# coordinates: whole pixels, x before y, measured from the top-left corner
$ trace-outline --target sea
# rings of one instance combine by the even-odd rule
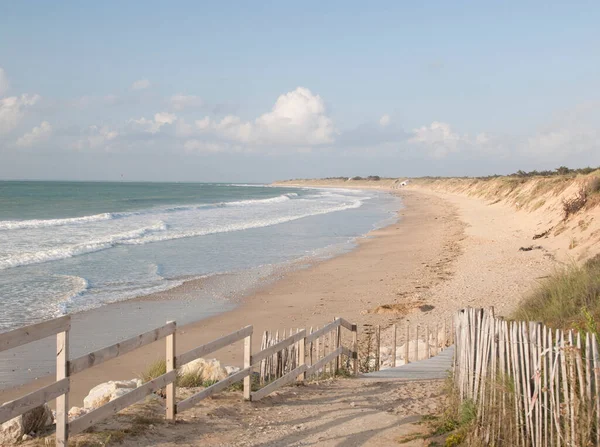
[[[351,249],[356,238],[394,220],[399,198],[382,192],[345,189],[292,188],[253,184],[197,183],[149,183],[49,182],[7,181],[0,184],[0,332],[62,315],[88,310],[112,303],[171,289],[189,280],[230,273],[229,281],[219,281],[190,298],[200,309],[203,302],[209,307],[219,303],[226,307],[228,298],[239,295],[276,269],[304,258],[327,257]]]
[[[395,222],[401,203],[397,196],[374,190],[298,188],[254,184],[197,183],[137,183],[0,181],[0,332],[72,313],[71,356],[75,357],[163,325],[166,320],[175,320],[179,326],[233,309],[247,293],[285,275],[288,271],[307,267],[316,260],[326,259],[354,249],[357,241],[372,230]],[[54,339],[49,338],[0,353],[0,389],[34,380],[54,371]]]

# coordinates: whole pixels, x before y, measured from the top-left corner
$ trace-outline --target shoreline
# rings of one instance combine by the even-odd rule
[[[452,194],[441,194],[418,188],[406,188],[396,191],[391,188],[379,187],[401,196],[405,207],[398,212],[399,222],[373,231],[358,240],[356,249],[329,259],[315,261],[307,267],[285,273],[278,280],[259,288],[242,299],[235,309],[177,328],[177,353],[183,352],[250,324],[254,326],[253,350],[259,350],[261,336],[264,330],[307,328],[320,326],[339,316],[359,325],[359,338],[364,324],[382,325],[382,342],[392,337],[386,327],[408,321],[412,324],[435,323],[450,317],[459,307],[470,306],[481,307],[496,306],[497,311],[506,315],[533,286],[537,277],[550,272],[557,264],[542,251],[520,252],[518,248],[530,240],[530,222],[520,220],[509,208],[498,205],[491,206],[481,200]],[[164,341],[160,341],[90,369],[72,378],[71,405],[80,405],[83,398],[94,385],[110,380],[129,379],[138,375],[155,360],[164,356]],[[228,365],[241,366],[243,348],[241,342],[210,355]],[[0,391],[0,402],[11,399],[49,383],[51,379],[45,378],[24,386]],[[403,334],[399,334],[398,344],[403,342]],[[427,311],[419,310],[421,305],[427,305]]]
[[[178,328],[177,351],[182,352],[250,324],[255,327],[254,348],[259,349],[260,336],[264,330],[272,330],[321,325],[338,315],[359,322],[363,320],[389,321],[387,316],[369,314],[363,315],[364,311],[391,300],[390,293],[386,299],[355,299],[352,307],[343,312],[339,304],[348,300],[335,298],[337,288],[342,292],[340,281],[348,283],[346,273],[340,275],[342,267],[354,276],[361,276],[361,272],[367,282],[381,282],[380,273],[372,271],[365,263],[366,252],[374,251],[377,259],[388,244],[388,237],[404,240],[409,240],[422,225],[422,219],[411,224],[412,218],[419,214],[427,213],[413,195],[403,196],[404,206],[396,215],[402,220],[382,228],[371,231],[367,235],[356,239],[354,249],[331,258],[313,260],[308,266],[283,273],[280,278],[265,285],[260,285],[248,295],[240,299],[236,307],[201,320]],[[163,355],[165,341],[160,341],[74,376],[72,380],[71,405],[78,405],[90,389],[97,384],[109,380],[129,379],[138,375],[151,363]],[[0,390],[0,401],[6,401],[42,386],[53,381],[48,376],[24,385]],[[215,352],[214,356],[226,364],[241,365],[242,345]],[[192,293],[195,285],[193,280],[173,290],[179,294]],[[169,302],[161,291],[162,298],[152,295],[133,300],[140,306],[143,302],[158,300]],[[337,272],[336,282],[332,282],[330,273],[323,275],[322,270]],[[414,263],[408,258],[402,262],[405,268]],[[312,289],[308,290],[301,285],[312,284]],[[365,292],[361,286],[356,292]],[[385,265],[392,266],[387,259]],[[76,336],[74,328],[71,333]],[[315,275],[320,277],[316,282]]]

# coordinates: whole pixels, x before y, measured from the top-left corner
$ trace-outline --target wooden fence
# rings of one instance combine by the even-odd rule
[[[365,372],[379,370],[382,366],[389,367],[394,367],[416,361],[431,358],[454,343],[453,319],[443,320],[437,324],[428,325],[412,324],[408,321],[400,325],[394,323],[387,329],[388,333],[385,341],[382,340],[382,331],[380,325],[374,326],[366,325],[363,331],[361,355],[361,369]],[[398,347],[398,340],[404,339],[404,344]],[[386,356],[388,361],[384,364]]]
[[[48,402],[56,399],[56,446],[67,447],[69,435],[79,433],[106,418],[138,402],[155,391],[166,388],[166,419],[174,421],[177,413],[187,410],[202,400],[227,388],[237,382],[243,381],[243,397],[247,400],[259,400],[281,387],[297,380],[301,380],[321,369],[325,364],[333,362],[338,365],[343,354],[354,363],[354,371],[357,371],[357,326],[339,317],[318,331],[308,335],[302,330],[253,354],[252,349],[253,326],[249,326],[176,356],[176,322],[172,321],[161,327],[73,359],[69,359],[69,336],[71,321],[69,315],[0,334],[0,352],[55,335],[57,341],[56,368],[56,382],[0,406],[0,424]],[[70,377],[89,368],[120,356],[163,338],[166,338],[166,373],[115,399],[106,404],[70,421],[68,420]],[[244,364],[243,369],[189,397],[179,402],[176,401],[177,368],[203,356],[214,352],[244,339]],[[256,391],[252,391],[252,380],[253,370],[264,365],[271,358],[282,358],[282,351],[296,352],[297,363],[280,369],[272,381]],[[306,355],[306,346],[332,333],[336,334],[336,348],[314,363],[312,357]],[[353,344],[351,349],[341,345],[341,327],[352,331]]]
[[[596,334],[582,332],[553,330],[538,322],[508,321],[495,317],[493,311],[469,308],[461,311],[455,316],[455,380],[461,400],[473,402],[477,410],[477,437],[487,445],[545,446],[575,446],[600,445],[600,359]]]
[[[284,375],[302,365],[304,357],[311,366],[319,362],[323,367],[313,368],[305,373],[305,377],[316,376],[335,375],[342,367],[347,371],[358,374],[358,359],[351,353],[356,351],[357,337],[356,327],[342,319],[334,319],[334,321],[320,329],[311,327],[308,333],[303,329],[289,330],[289,341],[296,341],[306,338],[304,345],[285,343],[285,340],[280,340],[280,331],[265,331],[261,341],[262,354],[252,357],[260,360],[259,375],[261,384],[267,383]],[[352,350],[342,346],[342,328],[348,329],[352,335],[350,342]],[[332,354],[340,348],[343,352],[339,355]],[[285,329],[282,333],[282,339],[287,338]],[[327,358],[332,360],[321,362],[322,358]],[[278,352],[274,354],[272,350],[277,347]],[[342,354],[346,357],[346,361],[342,362]]]

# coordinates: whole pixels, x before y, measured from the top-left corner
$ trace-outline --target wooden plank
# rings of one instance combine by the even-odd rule
[[[198,358],[223,348],[246,337],[251,334],[253,330],[253,326],[247,326],[237,331],[186,352],[176,357],[176,365],[180,367]]]
[[[251,400],[251,388],[252,382],[251,378],[252,368],[252,333],[251,333],[245,337],[244,342],[244,370],[248,370],[248,375],[244,376],[243,391],[243,396],[245,400]]]
[[[594,377],[594,389],[596,425],[596,445],[600,445],[600,364],[599,351],[597,339],[595,334],[591,334],[592,342],[592,353]]]
[[[174,421],[176,416],[176,384],[174,380],[166,386],[166,397],[165,416],[167,420]],[[166,374],[177,369],[175,354],[176,352],[176,333],[175,331],[166,337]],[[166,323],[169,324],[175,324],[174,320]]]
[[[408,321],[406,323],[405,350],[404,348],[404,364],[406,364],[410,363],[409,360],[409,351],[410,331],[410,325]]]
[[[585,381],[586,383],[586,397],[587,419],[587,427],[591,432],[593,425],[593,414],[592,391],[592,355],[591,340],[590,333],[586,331],[585,348],[585,365],[586,377]]]
[[[351,359],[354,358],[354,352],[350,349],[346,347],[342,346],[340,346],[341,352],[341,354],[346,356]]]
[[[105,419],[110,416],[117,413],[121,410],[138,402],[153,392],[162,388],[176,380],[178,371],[174,370],[158,377],[133,390],[126,394],[74,420],[68,424],[70,434],[78,433]]]
[[[177,404],[177,412],[179,413],[192,407],[202,400],[215,394],[227,388],[237,382],[244,380],[251,375],[251,368],[246,368],[206,388],[198,393],[191,396]]]
[[[0,424],[1,424],[28,411],[52,400],[63,394],[67,393],[70,387],[68,377],[14,400],[7,402],[0,406]]]
[[[311,366],[307,369],[307,374],[311,374],[317,371],[334,358],[342,352],[342,347],[340,347],[340,348],[330,353]]]
[[[69,433],[67,423],[68,425],[69,396],[67,392],[56,398],[56,447],[67,447]],[[65,379],[69,380],[68,362],[69,356],[69,330],[56,334],[56,382],[61,381]]]
[[[353,331],[355,326],[355,325],[349,322],[343,318],[339,318],[340,324],[343,327],[350,331]]]
[[[298,375],[302,374],[308,370],[307,365],[302,365],[266,386],[256,392],[252,393],[252,401],[257,401],[265,397],[281,387],[291,383],[295,382]]]
[[[298,361],[298,366],[301,366],[306,364],[306,341],[305,337],[300,340],[299,339]],[[298,381],[304,381],[306,378],[306,374],[305,372],[298,376]]]
[[[358,376],[359,369],[358,360],[358,340],[357,325],[355,324],[352,329],[352,346],[353,354],[352,352],[353,364],[353,371],[355,376]]]
[[[273,355],[287,347],[305,338],[306,334],[306,330],[304,328],[302,331],[287,338],[257,353],[252,356],[252,363],[253,365],[270,356]]]
[[[397,339],[397,330],[395,322],[392,326],[392,367],[396,367],[396,359]]]
[[[380,325],[377,325],[376,328],[376,366],[375,364],[376,371],[380,371],[380,363],[381,343],[381,330]]]
[[[340,347],[341,345],[341,331],[342,327],[340,326],[336,329],[335,334],[335,345],[336,349]],[[336,358],[335,365],[335,374],[337,374],[340,369],[342,362],[341,355]]]
[[[329,332],[341,325],[341,319],[338,319],[333,322],[329,324],[314,332],[306,337],[308,343],[309,342],[310,342],[317,339],[323,335]]]
[[[62,317],[46,321],[40,323],[19,328],[8,332],[0,333],[0,352],[39,340],[63,332],[70,330],[71,317],[67,315]]]
[[[163,326],[112,345],[81,356],[69,362],[69,370],[71,376],[91,367],[95,366],[112,359],[154,342],[174,333],[176,328],[175,321]]]

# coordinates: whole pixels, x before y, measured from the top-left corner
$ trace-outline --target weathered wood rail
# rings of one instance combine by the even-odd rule
[[[281,387],[305,378],[321,369],[327,363],[335,362],[337,370],[342,354],[354,363],[354,371],[357,372],[357,326],[339,317],[320,330],[308,335],[305,329],[256,353],[252,353],[253,326],[249,326],[176,356],[176,322],[171,321],[160,327],[104,348],[86,354],[74,359],[69,359],[69,336],[71,321],[69,315],[0,334],[0,352],[55,335],[57,341],[56,362],[56,382],[0,406],[0,424],[52,400],[56,400],[56,446],[67,447],[69,436],[83,431],[97,423],[134,404],[160,389],[166,389],[165,418],[173,421],[177,414],[192,407],[202,400],[223,390],[238,382],[243,381],[243,399],[256,401],[265,397]],[[78,373],[157,341],[165,339],[166,373],[147,382],[135,389],[73,420],[68,420],[70,383],[71,377]],[[244,361],[243,369],[189,397],[179,402],[176,401],[177,369],[190,362],[242,340]],[[252,391],[252,372],[267,360],[294,346],[298,364],[291,370],[256,391]],[[312,365],[312,356],[307,356],[306,345],[334,332],[336,348]],[[352,348],[341,346],[341,327],[352,331]]]
[[[495,316],[493,310],[467,308],[458,312],[455,318],[455,381],[461,401],[471,401],[477,409],[478,429],[477,436],[487,445],[534,446],[577,446],[600,445],[600,359],[596,333],[554,330],[538,322],[522,321],[506,321]]]

